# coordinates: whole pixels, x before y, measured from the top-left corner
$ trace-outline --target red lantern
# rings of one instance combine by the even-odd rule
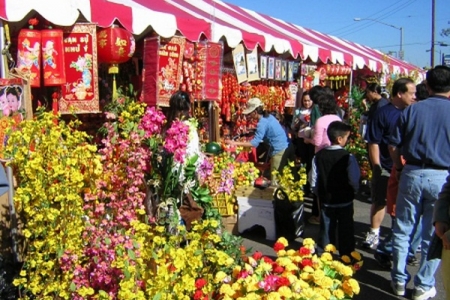
[[[36,30],[24,29],[19,31],[18,42],[18,49],[17,68],[22,71],[26,73],[30,72],[30,83],[31,87],[40,87],[40,71],[41,49],[41,32]]]
[[[349,76],[352,72],[352,67],[348,66],[347,67],[347,73]]]
[[[63,36],[63,31],[59,29],[47,29],[42,31],[42,59],[43,63],[44,85],[47,86],[58,86],[62,85],[66,83],[65,64],[64,59]]]
[[[328,72],[326,73],[330,75],[333,76],[335,75],[335,69],[336,69],[334,64],[332,64],[330,65],[330,69],[329,74]]]
[[[326,71],[327,75],[332,75],[332,69],[333,65],[327,64],[326,67]]]
[[[111,68],[109,69],[109,73],[118,73],[118,69],[117,64],[123,63],[129,60],[133,56],[135,49],[135,40],[132,34],[125,30],[115,25],[114,25],[106,29],[102,30],[97,33],[98,53],[99,61],[107,63],[112,64]]]

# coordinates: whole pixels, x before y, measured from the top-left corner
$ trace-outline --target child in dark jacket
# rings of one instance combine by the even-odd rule
[[[343,148],[346,144],[351,130],[350,126],[340,121],[334,121],[328,126],[327,134],[332,145],[317,152],[313,160],[310,182],[313,190],[320,200],[321,210],[321,216],[319,237],[318,244],[322,249],[329,244],[337,245],[340,255],[350,255],[355,248],[353,210],[353,199],[359,187],[360,169],[354,156]],[[336,227],[338,232],[338,239],[336,244]]]

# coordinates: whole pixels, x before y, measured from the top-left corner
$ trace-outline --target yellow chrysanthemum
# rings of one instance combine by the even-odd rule
[[[286,248],[289,244],[286,238],[282,237],[280,237],[279,239],[278,237],[277,243],[280,243],[283,244]]]
[[[360,253],[356,251],[352,251],[354,252],[351,252],[351,256],[358,261],[361,261],[362,258]]]
[[[335,246],[331,244],[329,244],[325,246],[324,250],[327,252],[333,253],[337,253],[337,250]]]
[[[351,260],[349,256],[345,255],[344,254],[341,258],[343,262],[348,264],[349,262],[350,264]]]

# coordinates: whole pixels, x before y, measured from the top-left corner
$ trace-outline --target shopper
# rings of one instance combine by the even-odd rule
[[[321,219],[318,243],[322,250],[328,244],[338,245],[340,255],[350,255],[355,248],[353,209],[353,199],[359,187],[360,171],[356,158],[343,148],[347,141],[351,130],[350,126],[340,121],[335,121],[330,123],[327,129],[327,135],[332,144],[317,152],[314,158],[310,181],[314,192],[320,200],[321,206]],[[336,242],[336,228],[338,233],[338,239]]]
[[[299,132],[304,131],[308,129],[310,130],[312,125],[311,126],[312,119],[311,119],[313,110],[318,109],[316,104],[314,104],[310,96],[308,91],[305,91],[302,96],[301,102],[301,106],[294,111],[294,115],[293,120],[291,127],[293,134],[295,148],[295,152],[296,156],[301,163],[306,165],[306,172],[308,173],[311,168],[312,159],[314,155],[314,145],[305,143],[303,137],[299,136]],[[309,184],[305,189],[309,192]]]
[[[396,206],[396,217],[393,234],[393,265],[391,273],[392,280],[391,285],[395,294],[401,296],[405,294],[406,286],[411,277],[406,268],[406,261],[410,244],[410,237],[420,217],[422,216],[422,257],[417,274],[414,277],[414,287],[413,299],[418,300],[433,298],[436,294],[434,274],[439,264],[439,259],[426,260],[433,229],[432,221],[434,204],[441,189],[446,180],[447,170],[450,163],[450,119],[448,115],[450,108],[450,68],[445,66],[437,66],[426,73],[426,83],[431,97],[406,108],[402,114],[390,140],[390,152],[395,166],[400,175],[399,188]],[[404,167],[401,162],[400,155],[404,157],[406,163]]]
[[[448,274],[450,274],[450,176],[447,176],[446,182],[441,191],[435,205],[434,209],[434,213],[433,222],[434,220],[435,233],[442,241],[441,266],[441,272],[446,293],[447,296],[446,299],[450,299],[450,280],[448,280]]]
[[[257,147],[263,140],[269,143],[271,160],[270,159],[271,171],[271,175],[274,170],[276,170],[281,173],[283,168],[288,164],[288,162],[294,160],[294,147],[288,143],[285,132],[277,119],[263,108],[263,104],[259,98],[251,98],[247,104],[247,108],[241,112],[249,117],[257,120],[257,125],[255,134],[252,140],[248,142],[243,142],[228,140],[225,142],[231,145],[246,147]],[[273,179],[272,181],[273,185],[277,184]]]
[[[375,114],[377,110],[389,103],[389,101],[381,96],[382,92],[381,86],[377,83],[370,83],[366,88],[365,93],[366,99],[370,105],[365,117],[366,130],[364,134],[364,138],[367,143],[368,140],[368,129]],[[374,248],[377,246],[379,239],[379,227],[380,221],[378,225],[377,223],[371,224],[371,229],[366,235],[366,237],[362,245],[367,248]],[[372,194],[377,193],[377,192],[373,186],[371,186],[371,200],[375,202]],[[386,180],[386,186],[387,184],[387,179],[389,176],[389,172],[383,174]],[[374,203],[371,208],[371,218],[373,214],[373,207],[377,203]],[[370,146],[368,143],[367,148],[370,158]],[[373,228],[372,226],[379,226],[377,227]],[[372,161],[369,159],[370,163]],[[384,217],[384,213],[382,216]]]
[[[366,248],[378,244],[380,229],[381,224],[384,218],[386,209],[386,202],[388,190],[388,183],[393,165],[388,149],[389,139],[399,117],[404,109],[415,102],[415,95],[416,91],[414,81],[408,78],[401,78],[394,82],[392,89],[392,93],[393,97],[390,103],[378,109],[374,114],[367,130],[366,138],[368,143],[369,157],[372,168],[372,179],[371,184],[372,198],[372,202],[370,214],[370,223],[371,227],[363,244]],[[378,248],[375,254],[375,258],[382,267],[387,268],[391,267],[390,257],[391,249],[390,232],[384,242]]]
[[[319,109],[322,117],[318,118],[313,128],[313,133],[311,138],[305,136],[304,139],[305,143],[314,145],[315,153],[324,148],[331,145],[330,141],[327,135],[327,129],[329,124],[334,121],[341,121],[341,118],[337,114],[337,106],[334,98],[331,94],[325,93],[320,93],[317,100]],[[308,220],[309,223],[314,224],[320,224],[320,199],[314,196],[313,201],[312,216]]]

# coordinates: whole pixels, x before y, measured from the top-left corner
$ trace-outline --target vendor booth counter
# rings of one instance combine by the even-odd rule
[[[267,240],[276,240],[276,233],[275,218],[273,204],[273,194],[275,189],[274,187],[270,187],[263,189],[252,187],[238,187],[235,192],[239,206],[238,213],[238,229],[239,233],[243,233],[246,230],[251,228],[256,225],[264,227]]]

